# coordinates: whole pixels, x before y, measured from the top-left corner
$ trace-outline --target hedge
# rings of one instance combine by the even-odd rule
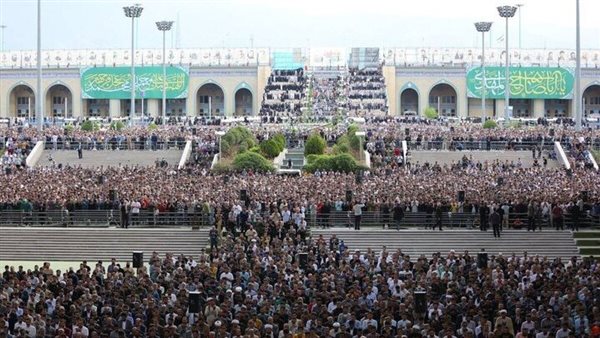
[[[270,161],[269,161],[261,155],[253,152],[247,151],[248,152],[241,153],[236,156],[233,161],[233,169],[236,171],[250,170],[256,172],[270,172],[274,170],[274,168]]]
[[[364,168],[360,166],[356,160],[350,154],[344,153],[345,154],[333,155],[310,155],[307,159],[308,164],[304,168],[305,171],[313,173],[317,170],[322,171],[345,172],[343,173],[355,172]]]
[[[283,149],[280,143],[274,139],[268,139],[270,140],[265,140],[260,143],[260,149],[263,156],[267,158],[272,159],[279,155],[279,153],[284,150]]]
[[[307,156],[313,154],[319,155],[323,154],[327,146],[326,141],[322,138],[320,134],[316,133],[312,133],[306,141],[304,154]]]
[[[439,113],[437,112],[435,108],[431,107],[427,107],[424,111],[424,116],[429,119],[436,119],[439,117]]]
[[[492,120],[486,120],[483,125],[483,128],[486,129],[492,129],[497,127],[497,125],[496,121]]]

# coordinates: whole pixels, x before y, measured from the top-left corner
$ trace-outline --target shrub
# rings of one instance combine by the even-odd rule
[[[266,157],[267,158],[272,159],[279,155],[279,153],[283,150],[280,143],[274,139],[268,139],[270,140],[265,140],[260,143],[260,148],[262,155]]]
[[[354,157],[349,154],[345,153],[344,154],[334,155],[310,155],[315,157],[309,157],[307,161],[308,163],[303,169],[311,173],[317,170],[324,171],[331,171],[348,173],[363,169],[354,158]]]
[[[158,126],[153,122],[149,124],[147,128],[149,131],[153,131],[158,129]]]
[[[86,131],[96,131],[100,129],[100,127],[98,123],[88,120],[87,120],[83,122],[81,126],[81,130]]]
[[[256,172],[269,172],[274,170],[274,169],[270,161],[269,161],[261,155],[256,153],[247,151],[236,156],[233,161],[233,169],[236,171],[250,170]]]
[[[483,125],[483,128],[486,129],[492,129],[497,127],[497,122],[493,120],[486,120]]]
[[[125,124],[121,121],[112,121],[110,125],[110,129],[113,130],[120,131],[125,128]]]
[[[325,140],[321,137],[321,135],[317,133],[312,133],[309,137],[306,142],[305,146],[305,150],[304,152],[305,156],[312,155],[310,154],[315,154],[319,155],[323,154],[325,150],[327,145]]]
[[[333,149],[332,150],[332,154],[338,155],[339,154],[348,153],[350,150],[349,145],[346,141],[346,143],[338,144],[334,145]]]
[[[286,140],[284,135],[280,133],[277,133],[272,137],[277,143],[280,147],[280,152],[284,150],[286,146]]]
[[[70,134],[74,129],[74,128],[73,124],[69,123],[64,126],[64,130],[66,134]]]
[[[259,146],[255,146],[249,149],[247,150],[251,152],[259,153],[261,152],[261,148]]]
[[[432,107],[427,107],[424,111],[424,116],[429,119],[436,119],[440,116],[439,115],[436,109]]]

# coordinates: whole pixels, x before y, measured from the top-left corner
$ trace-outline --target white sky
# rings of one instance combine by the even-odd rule
[[[493,21],[491,40],[494,47],[503,48],[503,42],[497,39],[504,35],[505,23],[497,14],[496,6],[517,2],[492,0],[233,0],[137,0],[145,7],[138,25],[139,34],[137,43],[139,48],[161,48],[162,40],[154,22],[165,19],[176,20],[179,15],[179,33],[173,33],[174,41],[178,35],[181,48],[224,47],[249,47],[253,36],[255,47],[361,47],[366,46],[389,47],[473,47],[480,46],[480,38],[472,24],[476,21]],[[130,21],[123,14],[122,6],[129,5],[136,1],[104,0],[42,0],[43,49],[130,48]],[[575,48],[575,0],[515,0],[524,5],[522,12],[522,48]],[[0,0],[0,23],[5,25],[4,50],[36,49],[36,0]],[[582,49],[600,49],[600,21],[596,20],[600,9],[600,0],[581,0]],[[519,17],[510,20],[510,47],[518,47]],[[167,46],[171,45],[171,34],[167,34]]]

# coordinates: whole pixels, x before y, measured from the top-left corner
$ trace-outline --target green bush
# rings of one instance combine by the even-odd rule
[[[248,152],[241,153],[236,156],[233,161],[233,169],[236,171],[250,170],[256,172],[269,172],[274,170],[274,169],[270,161],[269,161],[261,155],[256,153],[246,151]]]
[[[334,145],[333,150],[332,148],[332,153],[335,155],[346,153],[348,153],[350,150],[349,145],[346,141],[346,143],[338,144]]]
[[[260,149],[263,156],[267,158],[272,159],[279,155],[279,153],[283,150],[280,143],[274,139],[268,139],[270,140],[265,140],[260,143]]]
[[[483,125],[483,128],[486,129],[493,129],[497,127],[497,125],[496,121],[492,120],[486,120]]]
[[[304,155],[307,156],[312,154],[316,154],[319,155],[323,154],[327,146],[326,141],[322,138],[320,134],[316,133],[312,133],[306,141]]]
[[[324,171],[331,171],[348,173],[363,169],[354,158],[352,155],[345,153],[344,154],[334,155],[310,155],[315,157],[308,158],[308,163],[303,169],[312,173],[317,170]]]
[[[277,133],[272,137],[277,143],[280,147],[280,152],[284,150],[286,146],[286,140],[284,135],[280,133]]]
[[[260,153],[261,152],[261,148],[259,146],[255,146],[249,149],[248,150],[248,151],[256,153]]]
[[[237,150],[238,153],[244,152],[249,149],[250,149],[256,145],[256,139],[250,130],[244,127],[234,127],[229,130],[221,139],[221,150],[224,156],[234,155],[231,153]]]
[[[125,128],[125,124],[121,121],[112,121],[110,125],[110,129],[113,130],[120,131]]]
[[[83,122],[81,126],[81,130],[86,131],[96,131],[100,129],[100,127],[98,123],[88,120],[87,120]]]
[[[439,115],[436,109],[432,107],[427,107],[424,111],[424,116],[428,119],[436,119],[440,116]]]
[[[150,131],[154,131],[158,129],[158,126],[153,122],[149,124],[147,128]]]
[[[66,134],[70,134],[74,129],[74,128],[73,124],[69,123],[64,126],[64,130]]]

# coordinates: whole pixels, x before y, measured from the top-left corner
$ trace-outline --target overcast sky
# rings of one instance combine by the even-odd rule
[[[154,21],[166,19],[179,21],[174,25],[173,42],[183,48],[222,47],[250,47],[252,37],[255,47],[363,47],[367,46],[388,47],[479,47],[480,36],[475,33],[473,22],[482,20],[494,22],[491,35],[493,46],[502,48],[505,25],[497,14],[496,5],[511,4],[511,1],[483,0],[294,0],[138,0],[145,7],[138,25],[138,48],[160,48],[162,41]],[[130,21],[124,16],[122,7],[136,1],[104,0],[42,0],[43,49],[130,48]],[[575,0],[515,0],[522,4],[522,48],[575,48]],[[36,0],[0,0],[0,23],[6,25],[4,40],[5,50],[36,49]],[[600,0],[581,0],[582,49],[600,49],[600,23],[596,18],[600,10]],[[510,41],[512,47],[518,47],[519,17],[510,20]],[[171,37],[168,33],[167,44],[171,46]]]

